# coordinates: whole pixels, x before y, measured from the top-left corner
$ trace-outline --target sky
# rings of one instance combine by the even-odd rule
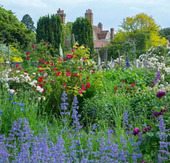
[[[97,26],[100,21],[102,23],[105,30],[112,28],[114,28],[116,33],[124,18],[134,16],[142,12],[153,18],[157,24],[161,26],[161,28],[165,28],[170,27],[170,0],[0,0],[0,3],[5,9],[13,11],[20,21],[25,14],[29,14],[32,18],[34,22],[35,26],[36,26],[38,19],[42,16],[48,15],[55,14],[59,8],[65,12],[66,16],[66,22],[74,22],[77,17],[83,17],[87,9],[92,9],[93,15],[93,24]]]

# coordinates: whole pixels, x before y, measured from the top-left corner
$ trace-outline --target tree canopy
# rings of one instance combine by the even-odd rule
[[[120,28],[116,34],[114,40],[110,42],[112,43],[109,46],[108,44],[109,48],[110,48],[116,49],[111,51],[114,53],[114,56],[118,56],[118,51],[121,51],[121,53],[125,53],[129,52],[129,49],[131,49],[131,52],[135,50],[137,54],[138,55],[139,55],[144,52],[146,52],[151,46],[155,47],[159,45],[166,46],[167,42],[168,41],[164,38],[166,37],[161,37],[159,33],[160,29],[160,26],[156,24],[153,18],[143,13],[140,13],[133,17],[128,17],[124,19],[122,25],[121,23]],[[125,48],[123,47],[127,45],[128,42],[129,44],[128,48]]]
[[[160,34],[163,38],[164,36],[170,43],[170,26],[169,28],[165,28],[161,30],[160,29]]]
[[[16,47],[16,46],[20,45],[20,49],[22,47],[26,47],[32,42],[34,42],[35,37],[35,33],[34,33],[26,28],[24,24],[19,21],[13,13],[12,11],[8,11],[3,8],[0,5],[0,42],[1,42],[7,45],[12,45]]]
[[[27,28],[32,31],[35,31],[34,23],[31,17],[29,16],[31,15],[25,14],[22,19],[21,22],[24,23]]]
[[[73,22],[72,30],[72,34],[74,34],[75,38],[75,39],[79,44],[80,45],[84,45],[89,48],[90,48],[90,53],[93,54],[94,52],[94,48],[93,35],[93,31],[91,23],[88,18],[79,17],[79,19],[78,17],[74,23]]]

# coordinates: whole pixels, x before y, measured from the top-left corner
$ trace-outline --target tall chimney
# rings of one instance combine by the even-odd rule
[[[86,10],[85,17],[86,17],[90,20],[92,25],[93,25],[93,14],[91,9],[87,9],[89,10]]]
[[[60,7],[57,11],[57,15],[61,16],[61,21],[64,25],[65,24],[65,20],[66,14],[65,15],[64,10],[60,10]]]
[[[98,26],[102,32],[103,29],[103,24],[100,22],[99,22]]]
[[[110,31],[110,39],[113,40],[114,38],[114,28],[111,28]]]

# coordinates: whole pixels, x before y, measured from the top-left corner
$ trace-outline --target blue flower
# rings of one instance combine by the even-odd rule
[[[4,113],[3,112],[0,108],[0,114]]]
[[[95,111],[91,111],[91,113],[95,113]]]
[[[24,108],[21,108],[21,111],[24,111]]]
[[[15,110],[15,107],[13,107],[13,110]]]
[[[19,106],[23,107],[24,105],[25,104],[19,103]]]
[[[16,103],[18,102],[13,102],[14,105],[18,104]]]

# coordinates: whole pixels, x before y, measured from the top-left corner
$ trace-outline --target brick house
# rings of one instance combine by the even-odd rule
[[[85,17],[87,17],[91,22],[93,30],[94,47],[96,49],[98,49],[103,47],[107,44],[112,40],[114,39],[114,28],[110,28],[110,32],[109,30],[103,30],[103,24],[99,22],[97,26],[93,25],[93,14],[91,9],[87,9],[85,13]],[[61,16],[61,20],[63,24],[65,24],[65,20],[66,14],[65,15],[64,10],[60,10],[60,7],[57,12],[58,13],[56,14]]]

